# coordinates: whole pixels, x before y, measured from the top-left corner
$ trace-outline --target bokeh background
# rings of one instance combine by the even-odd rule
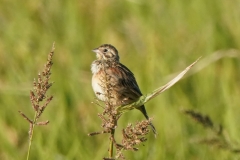
[[[33,144],[30,159],[39,160],[97,160],[107,156],[108,138],[106,134],[88,138],[87,133],[101,130],[101,122],[96,114],[102,111],[100,107],[91,103],[95,97],[91,87],[91,77],[90,66],[96,55],[91,50],[105,43],[109,43],[117,47],[120,54],[121,62],[133,71],[143,93],[147,93],[168,82],[174,76],[202,55],[201,61],[194,67],[192,72],[170,89],[153,100],[146,105],[149,116],[154,118],[153,122],[159,134],[156,139],[150,133],[144,146],[139,146],[139,152],[124,152],[127,159],[163,160],[215,160],[238,159],[239,155],[204,145],[193,143],[192,138],[207,137],[208,133],[202,126],[197,124],[182,113],[181,109],[193,109],[210,116],[216,124],[222,124],[230,139],[236,143],[240,142],[240,65],[239,61],[240,35],[240,0],[196,0],[192,1],[166,0],[123,0],[119,1],[113,0],[96,1],[92,0],[64,0],[60,1],[56,0],[26,1],[0,0],[0,141],[0,160],[9,160],[26,159],[28,144],[28,132],[29,124],[19,115],[18,110],[22,111],[30,117],[34,116],[29,97],[29,92],[32,88],[32,81],[43,68],[53,42],[56,41],[56,47],[51,80],[55,82],[49,93],[53,95],[54,99],[43,114],[41,120],[50,120],[50,125],[37,127],[34,133]],[[122,129],[129,123],[134,123],[144,118],[139,111],[134,110],[123,115],[119,122],[117,132],[118,137]]]

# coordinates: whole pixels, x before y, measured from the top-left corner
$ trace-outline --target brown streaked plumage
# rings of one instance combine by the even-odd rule
[[[137,100],[142,94],[137,83],[133,73],[125,66],[119,62],[119,57],[117,49],[113,46],[109,44],[104,44],[92,51],[96,53],[97,60],[93,61],[91,66],[91,70],[93,74],[92,81],[92,85],[94,92],[98,99],[102,101],[106,101],[108,97],[108,99],[112,104],[112,105],[116,106],[124,104],[129,104]],[[111,97],[107,96],[106,83],[106,76],[108,76],[108,82],[111,86]],[[149,119],[144,105],[138,108],[142,112],[146,119]],[[154,133],[156,134],[155,127],[151,124]]]

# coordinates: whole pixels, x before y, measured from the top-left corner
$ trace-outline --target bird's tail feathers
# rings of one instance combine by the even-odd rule
[[[143,106],[139,107],[139,109],[143,114],[148,121],[149,119],[149,118],[146,111],[144,104]],[[150,124],[149,124],[151,127],[155,137],[157,136],[157,132],[153,124],[150,122]]]

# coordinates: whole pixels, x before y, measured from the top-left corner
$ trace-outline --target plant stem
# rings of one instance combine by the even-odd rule
[[[29,134],[29,143],[27,156],[27,160],[29,160],[31,147],[32,145],[32,141],[33,137],[34,129],[36,122],[37,117],[36,119],[37,115],[37,111],[35,111],[34,120],[33,118],[33,122],[32,125],[31,123],[32,127],[30,127]]]
[[[109,158],[113,158],[113,142],[114,144],[113,140],[114,142],[114,137],[115,129],[111,129],[110,143],[109,148]]]

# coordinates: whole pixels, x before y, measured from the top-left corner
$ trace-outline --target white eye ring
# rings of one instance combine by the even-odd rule
[[[103,52],[105,53],[109,50],[106,49],[104,49]]]

